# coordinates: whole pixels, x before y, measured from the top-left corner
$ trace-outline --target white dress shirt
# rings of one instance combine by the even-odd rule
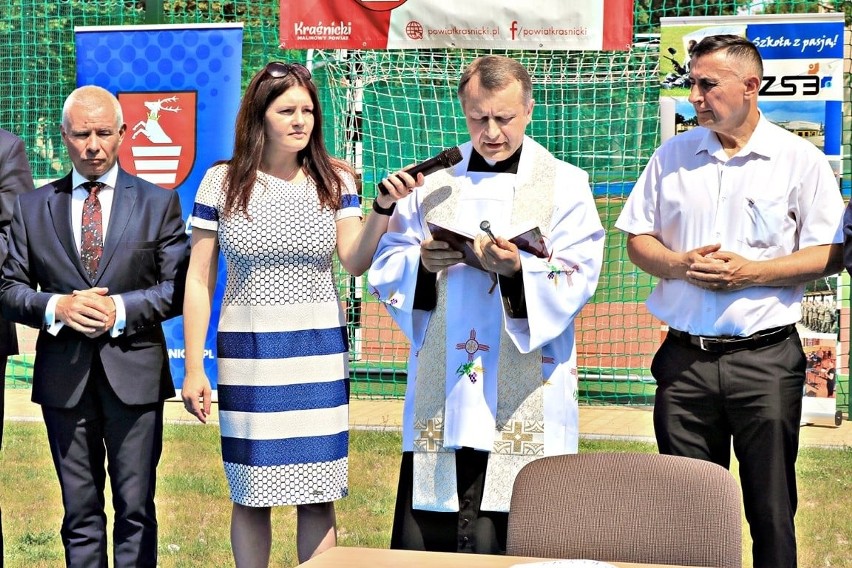
[[[733,157],[728,157],[714,132],[698,127],[670,139],[655,152],[633,189],[615,225],[619,229],[630,234],[651,234],[672,251],[683,252],[720,242],[722,250],[734,252],[750,260],[766,260],[781,257],[810,246],[843,242],[842,229],[843,202],[836,177],[825,155],[811,143],[773,124],[762,115],[746,146]],[[678,279],[661,279],[647,300],[647,307],[652,314],[673,328],[697,335],[717,336],[722,335],[747,336],[761,330],[798,322],[801,317],[801,300],[805,285],[782,287],[753,287],[731,292],[708,291]]]
[[[91,180],[84,177],[73,168],[72,173],[72,183],[71,218],[76,248],[79,253],[82,237],[82,218],[83,204],[90,192],[81,185]],[[118,173],[118,164],[96,180],[105,185],[97,195],[100,202],[102,218],[102,238],[106,237]],[[55,336],[65,323],[56,319],[56,305],[61,295],[57,294],[51,297],[47,305],[45,313],[45,324],[48,332]],[[116,307],[116,320],[110,331],[110,337],[116,337],[123,333],[126,321],[126,314],[124,305],[120,295],[111,295]]]

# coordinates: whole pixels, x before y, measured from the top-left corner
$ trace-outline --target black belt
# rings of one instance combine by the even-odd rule
[[[668,329],[668,336],[678,342],[707,352],[718,353],[724,353],[741,350],[754,349],[779,343],[791,335],[796,329],[795,323],[789,325],[767,329],[746,337],[730,336],[700,336],[673,329]]]

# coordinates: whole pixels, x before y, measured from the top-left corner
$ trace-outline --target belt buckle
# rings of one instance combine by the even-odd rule
[[[716,337],[712,337],[698,336],[700,350],[711,353],[718,353],[728,351],[725,347],[726,343],[724,340]]]

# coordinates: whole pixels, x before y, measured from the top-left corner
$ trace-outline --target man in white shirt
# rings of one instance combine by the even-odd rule
[[[391,547],[495,554],[505,550],[508,504],[515,475],[522,465],[540,456],[576,452],[578,441],[577,377],[574,318],[595,291],[602,263],[604,234],[585,172],[556,158],[524,133],[532,117],[532,80],[524,67],[508,57],[487,56],[476,59],[463,73],[458,90],[471,141],[460,146],[462,160],[455,167],[415,179],[401,171],[383,182],[399,189],[425,184],[399,202],[386,235],[381,240],[368,275],[372,293],[382,302],[411,342],[404,416],[402,463]],[[427,222],[450,226],[473,236],[470,245],[481,269],[461,262],[465,255],[430,234]],[[507,239],[534,225],[542,231],[549,254],[545,259],[523,250]],[[480,222],[489,221],[494,239],[480,231]]]
[[[806,362],[795,326],[801,316],[801,302],[805,283],[841,270],[841,217],[844,208],[836,178],[825,156],[815,146],[772,124],[758,111],[757,98],[762,80],[762,60],[754,44],[739,36],[708,36],[695,47],[690,65],[691,97],[700,126],[668,140],[655,152],[629,196],[615,227],[627,233],[628,256],[639,268],[660,279],[647,301],[649,312],[669,325],[669,333],[653,359],[651,370],[658,384],[653,417],[659,452],[708,460],[729,468],[731,442],[739,463],[746,516],[750,525],[755,568],[796,567],[795,515],[797,500],[795,472]]]

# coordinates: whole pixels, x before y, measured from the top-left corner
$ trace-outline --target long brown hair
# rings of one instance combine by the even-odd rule
[[[343,184],[340,171],[353,171],[346,162],[331,157],[324,144],[322,128],[322,113],[316,87],[307,68],[299,64],[272,62],[255,74],[244,93],[236,120],[234,148],[232,158],[223,162],[229,166],[224,182],[225,197],[224,216],[240,212],[248,216],[248,204],[260,165],[265,143],[264,115],[272,102],[290,88],[301,86],[309,92],[314,108],[314,125],[307,146],[298,152],[297,159],[300,165],[315,182],[321,206],[335,210],[339,210]]]

